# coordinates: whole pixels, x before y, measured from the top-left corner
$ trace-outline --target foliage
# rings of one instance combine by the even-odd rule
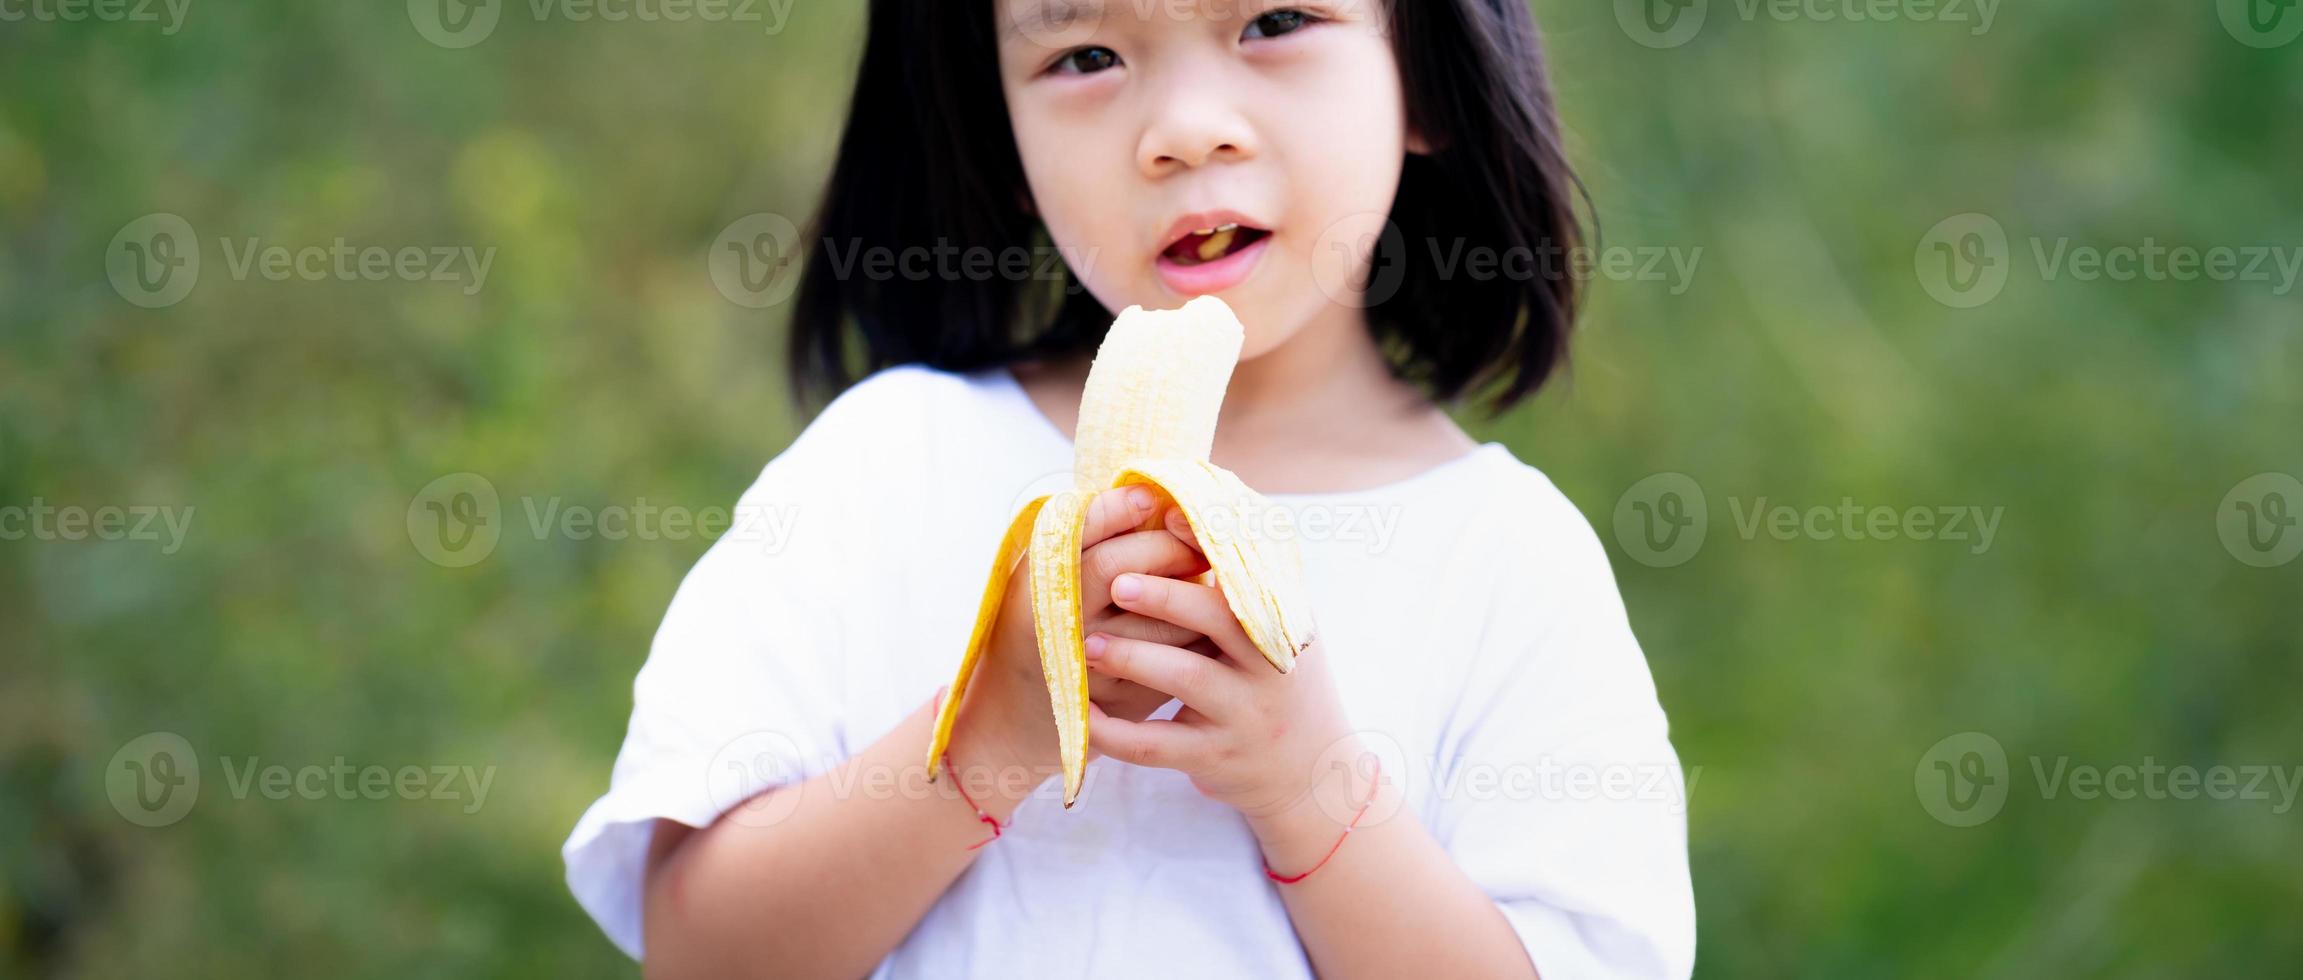
[[[0,540],[0,974],[272,976],[325,964],[348,975],[634,975],[567,895],[556,847],[606,777],[647,641],[702,537],[631,540],[530,533],[525,504],[724,506],[799,428],[776,370],[783,311],[731,304],[706,273],[716,234],[750,212],[805,216],[836,138],[861,32],[860,4],[784,5],[785,23],[571,20],[563,7],[502,4],[492,34],[466,49],[432,43],[409,4],[192,4],[181,22],[0,22],[0,505],[140,505],[192,511],[180,550],[149,540]],[[2032,248],[2163,245],[2300,248],[2303,46],[2246,47],[2206,4],[2008,5],[1991,25],[1815,16],[1860,6],[1718,0],[1687,44],[1649,48],[1603,3],[1539,2],[1571,137],[1611,248],[1697,261],[1687,279],[1597,278],[1570,380],[1501,422],[1468,424],[1551,474],[1605,537],[1695,786],[1690,814],[1705,976],[2223,975],[2303,958],[2301,815],[2272,801],[2048,798],[2032,765],[2299,766],[2303,563],[2250,567],[2216,532],[2227,492],[2257,472],[2303,473],[2303,303],[2276,281],[2090,281]],[[496,766],[487,802],[231,798],[215,770],[201,804],[173,827],[135,827],[107,801],[106,760],[147,731],[179,732],[209,761]],[[247,238],[266,244],[493,248],[486,285],[231,274]],[[1752,508],[1837,506],[2002,508],[1994,541],[1778,539]],[[503,539],[482,563],[444,568],[410,546],[410,502],[431,480],[475,471],[502,495]],[[115,233],[148,213],[179,214],[198,232],[204,267],[192,293],[160,309],[130,304],[105,275]],[[1925,809],[1930,746],[1961,731],[1987,733],[2008,753],[2006,808],[1980,827],[1950,827]],[[1628,491],[1655,473],[1684,473],[1706,496],[1707,538],[1684,563],[1648,565],[1617,525]],[[1929,295],[1930,229],[1963,213],[1989,214],[2010,236],[2004,291],[1969,309]]]

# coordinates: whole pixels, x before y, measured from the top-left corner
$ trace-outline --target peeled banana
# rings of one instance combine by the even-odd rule
[[[1028,547],[1036,640],[1057,727],[1067,810],[1076,801],[1084,776],[1087,745],[1088,703],[1080,581],[1081,542],[1088,502],[1102,490],[1139,483],[1156,488],[1181,507],[1210,566],[1209,575],[1260,654],[1284,674],[1315,634],[1303,594],[1301,559],[1293,540],[1249,533],[1250,516],[1271,506],[1230,472],[1208,461],[1219,410],[1243,342],[1243,329],[1226,303],[1203,295],[1170,312],[1129,307],[1117,318],[1095,355],[1083,393],[1075,436],[1074,489],[1033,498],[1016,513],[997,550],[963,659],[939,711],[928,755],[929,779],[935,779],[956,722],[962,697],[985,649],[1012,573]],[[1163,526],[1156,514],[1139,531]]]

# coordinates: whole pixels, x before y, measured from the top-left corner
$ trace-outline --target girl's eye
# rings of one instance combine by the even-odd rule
[[[1053,73],[1094,74],[1118,65],[1118,56],[1111,49],[1102,47],[1091,47],[1077,50],[1064,55],[1050,68]]]
[[[1272,38],[1295,32],[1315,22],[1314,17],[1300,10],[1284,9],[1262,14],[1251,21],[1245,34],[1246,38]]]

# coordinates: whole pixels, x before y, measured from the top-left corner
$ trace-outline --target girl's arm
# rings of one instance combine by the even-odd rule
[[[895,948],[970,864],[993,829],[976,816],[976,804],[1004,827],[1020,804],[1061,768],[1031,614],[1027,575],[1015,575],[974,679],[966,687],[947,754],[950,771],[930,785],[920,751],[930,740],[939,700],[932,698],[873,744],[818,777],[765,792],[699,830],[660,819],[652,841],[641,903],[645,970],[655,977],[709,976],[852,977],[866,975]],[[1083,590],[1090,608],[1100,608],[1111,576],[1126,569],[1190,575],[1208,568],[1198,554],[1166,531],[1133,531],[1157,509],[1157,499],[1137,487],[1102,492],[1090,503],[1083,527]],[[1091,699],[1127,718],[1146,718],[1168,700],[1167,695],[1120,681],[1095,677],[1088,686]],[[1117,616],[1105,609],[1090,617],[1090,626],[1145,640],[1195,641],[1201,635],[1158,622]]]
[[[1369,800],[1366,811],[1373,824],[1364,821],[1336,848],[1344,824],[1312,803],[1250,822],[1272,871],[1293,876],[1315,866],[1334,847],[1333,855],[1314,875],[1277,887],[1316,974],[1324,980],[1412,976],[1536,978],[1523,942],[1493,900],[1457,866],[1401,798],[1397,781],[1386,777],[1375,782],[1372,799],[1366,786],[1351,786],[1349,800]]]
[[[868,975],[901,941],[981,851],[968,846],[992,833],[960,795],[950,773],[927,785],[919,747],[928,744],[937,704],[932,698],[877,741],[830,771],[801,783],[776,788],[699,830],[663,819],[656,823],[644,889],[645,973],[651,977],[855,977]],[[1009,757],[977,728],[961,724],[948,754],[956,774],[1045,773]],[[1036,784],[1029,779],[975,777],[965,780],[966,794],[1003,825]],[[742,814],[780,811],[792,808],[770,826],[746,826]]]
[[[1219,661],[1157,643],[1093,635],[1086,642],[1091,669],[1173,695],[1185,705],[1170,721],[1152,722],[1114,718],[1090,705],[1090,745],[1120,761],[1183,771],[1203,794],[1237,808],[1255,833],[1269,874],[1305,877],[1277,885],[1306,955],[1322,978],[1421,976],[1535,977],[1527,945],[1497,903],[1430,834],[1401,795],[1404,772],[1376,769],[1363,778],[1351,767],[1327,764],[1375,757],[1345,717],[1324,646],[1316,641],[1300,653],[1288,675],[1271,670],[1214,586],[1132,573],[1115,578],[1112,595],[1121,608],[1203,633],[1225,654]],[[1167,526],[1179,539],[1193,540],[1188,522],[1171,510]]]

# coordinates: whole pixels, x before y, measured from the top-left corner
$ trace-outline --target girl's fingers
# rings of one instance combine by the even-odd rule
[[[1131,721],[1112,717],[1090,702],[1089,737],[1090,747],[1108,757],[1139,766],[1188,770],[1204,757],[1209,736],[1206,732],[1171,720],[1149,721]]]
[[[1218,588],[1156,576],[1131,573],[1116,578],[1112,584],[1113,603],[1120,608],[1169,622],[1205,636],[1227,655],[1243,664],[1257,662],[1261,656],[1250,641]]]
[[[1186,516],[1180,507],[1170,507],[1164,512],[1163,522],[1167,531],[1195,552],[1202,551],[1200,546]]]
[[[1137,613],[1123,611],[1091,623],[1090,630],[1107,634],[1189,649],[1208,643],[1203,636],[1184,627]],[[1209,656],[1221,655],[1209,649]]]
[[[1098,633],[1085,641],[1089,665],[1096,672],[1119,677],[1169,695],[1204,714],[1221,716],[1233,701],[1239,681],[1229,665],[1190,650]]]
[[[1099,610],[1110,604],[1109,589],[1112,579],[1129,571],[1168,577],[1186,577],[1208,568],[1204,558],[1162,528],[1142,532],[1126,531],[1083,550],[1080,579],[1083,610]]]
[[[1132,485],[1103,491],[1092,498],[1088,506],[1081,537],[1082,549],[1090,548],[1108,539],[1136,528],[1153,516],[1160,503],[1159,494],[1147,487]]]
[[[1148,717],[1172,700],[1169,695],[1120,678],[1106,676],[1090,670],[1088,674],[1089,699],[1105,711],[1123,719],[1138,720]]]

